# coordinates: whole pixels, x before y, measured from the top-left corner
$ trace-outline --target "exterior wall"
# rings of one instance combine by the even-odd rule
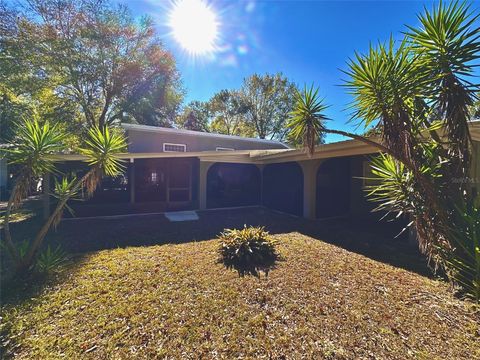
[[[207,136],[204,134],[200,135],[189,133],[184,134],[174,133],[167,133],[128,129],[127,133],[129,145],[129,152],[134,153],[146,153],[150,152],[154,153],[163,152],[163,143],[186,144],[186,152],[212,151],[216,151],[216,147],[238,150],[253,150],[276,149],[284,149],[287,147],[281,143],[266,141],[260,141],[253,139],[234,137]]]
[[[473,188],[476,193],[479,200],[480,200],[480,141],[473,141],[472,158],[472,168],[471,172],[472,184]]]

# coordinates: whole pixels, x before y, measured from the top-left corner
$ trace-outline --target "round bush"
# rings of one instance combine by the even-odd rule
[[[262,227],[245,227],[242,229],[227,229],[219,235],[221,242],[219,249],[220,259],[227,267],[236,269],[241,274],[250,273],[258,276],[259,269],[268,273],[269,268],[273,267],[278,257],[276,249],[276,241],[271,238],[269,233]]]

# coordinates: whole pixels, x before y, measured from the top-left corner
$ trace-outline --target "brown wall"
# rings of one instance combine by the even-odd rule
[[[129,129],[127,132],[129,145],[129,152],[135,153],[148,152],[163,152],[163,143],[187,144],[187,152],[211,151],[215,151],[217,147],[232,148],[236,150],[247,150],[282,149],[286,147],[279,143],[264,141],[254,141],[246,139],[241,139],[234,137],[230,138],[214,137],[216,136],[209,137],[202,135],[167,133],[142,131]]]

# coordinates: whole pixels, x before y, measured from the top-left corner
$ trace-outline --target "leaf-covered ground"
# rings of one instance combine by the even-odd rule
[[[279,240],[279,251],[283,258],[266,277],[241,276],[217,262],[218,239],[91,251],[78,256],[75,262],[28,300],[14,301],[14,296],[9,295],[2,314],[2,335],[7,349],[19,359],[141,359],[164,358],[180,359],[199,358],[213,359],[218,358],[290,358],[463,359],[480,358],[480,316],[477,308],[471,303],[454,298],[445,283],[360,254],[295,231],[277,230],[273,236]],[[291,223],[300,228],[309,226],[300,220],[272,214],[246,212],[258,221]],[[63,236],[74,229],[64,225]],[[205,215],[201,221],[209,222],[211,215]],[[177,223],[184,229],[195,225]],[[357,232],[358,241],[368,237]],[[157,218],[150,226],[159,223]]]

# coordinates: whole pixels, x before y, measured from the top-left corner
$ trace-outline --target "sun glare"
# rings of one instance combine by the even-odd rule
[[[186,51],[192,55],[201,55],[214,52],[218,35],[218,28],[219,26],[216,15],[212,8],[205,2],[201,0],[177,0],[174,4],[169,17],[169,24],[172,30],[173,35],[175,39]]]

